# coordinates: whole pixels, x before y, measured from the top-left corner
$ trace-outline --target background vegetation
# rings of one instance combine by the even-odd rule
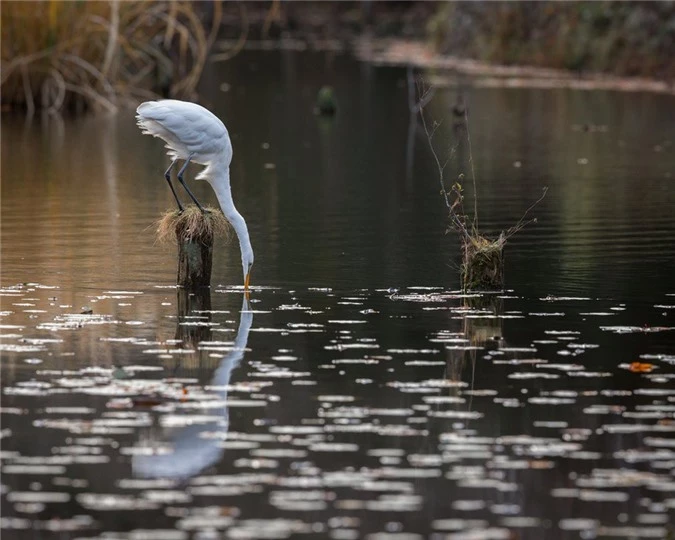
[[[126,98],[137,100],[158,95],[191,98],[197,84],[216,30],[221,4],[214,2],[212,33],[208,31],[194,8],[200,5],[189,2],[77,2],[50,0],[38,2],[3,1],[0,5],[2,20],[2,103],[5,108],[17,106],[31,111],[38,108],[54,111],[64,108],[81,109],[94,107],[115,110],[120,100]]]
[[[444,3],[429,21],[429,35],[439,52],[503,64],[517,64],[611,73],[617,75],[675,78],[675,2],[601,2],[595,1],[573,2],[464,2]]]
[[[675,71],[675,2],[499,2],[489,1],[419,2],[360,1],[344,2],[264,2],[114,1],[110,2],[47,0],[32,2],[6,0],[0,3],[2,22],[2,73],[0,77],[3,108],[42,109],[48,110],[102,108],[113,111],[125,98],[132,102],[159,96],[196,99],[195,90],[213,44],[217,45],[212,61],[227,60],[252,41],[263,40],[281,46],[288,37],[312,46],[345,50],[365,40],[431,42],[439,54],[502,64],[563,68],[580,72],[600,72],[673,81]]]

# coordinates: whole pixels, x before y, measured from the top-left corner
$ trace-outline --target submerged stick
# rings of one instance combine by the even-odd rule
[[[228,234],[231,226],[219,209],[208,207],[206,213],[202,213],[196,206],[188,206],[182,213],[177,210],[166,212],[157,224],[157,236],[159,241],[165,243],[175,241],[178,246],[178,263],[177,284],[187,290],[194,290],[210,286],[213,255],[213,244],[216,236]]]

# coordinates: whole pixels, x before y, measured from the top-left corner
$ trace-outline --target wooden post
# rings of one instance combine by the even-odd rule
[[[175,241],[178,246],[178,262],[177,285],[190,293],[209,288],[212,268],[214,238],[219,235],[226,235],[230,229],[230,224],[219,209],[208,207],[206,214],[193,205],[185,208],[183,212],[175,211],[167,212],[158,223],[157,234],[159,242]]]
[[[201,239],[195,239],[183,237],[177,229],[178,255],[178,263],[177,284],[184,289],[188,291],[193,291],[200,288],[208,288],[210,284],[213,254],[213,236]]]

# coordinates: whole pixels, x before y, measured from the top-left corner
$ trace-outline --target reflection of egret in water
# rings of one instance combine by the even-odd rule
[[[229,419],[227,403],[227,391],[232,371],[243,357],[253,319],[253,314],[246,298],[244,297],[241,311],[239,328],[231,352],[224,356],[215,372],[210,385],[218,387],[217,397],[223,403],[222,407],[212,410],[213,415],[218,415],[218,419],[200,424],[187,426],[176,433],[171,439],[172,453],[160,455],[144,455],[134,456],[132,466],[135,475],[146,477],[168,477],[178,479],[184,479],[194,475],[218,461],[223,451],[220,445],[222,438],[208,439],[202,437],[203,433],[216,430],[222,433],[227,433],[229,426]]]

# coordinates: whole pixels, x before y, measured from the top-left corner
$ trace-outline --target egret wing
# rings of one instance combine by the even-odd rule
[[[188,152],[205,155],[217,153],[223,149],[223,138],[229,139],[225,126],[215,115],[203,107],[196,104],[175,100],[162,100],[142,103],[137,109],[139,125],[149,133],[164,138],[171,146],[182,145]]]

